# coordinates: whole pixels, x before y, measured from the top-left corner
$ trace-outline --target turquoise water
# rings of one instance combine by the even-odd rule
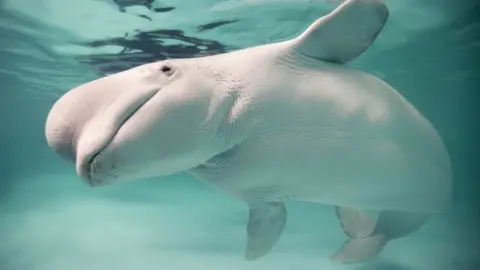
[[[150,179],[96,189],[89,188],[78,179],[72,166],[61,160],[46,145],[44,134],[45,119],[52,103],[71,88],[90,80],[144,63],[167,58],[190,57],[220,53],[294,37],[302,31],[314,20],[335,8],[340,1],[274,0],[135,1],[131,0],[2,0],[0,4],[0,67],[2,128],[0,134],[0,270],[155,269],[372,269],[380,270],[435,269],[471,270],[480,268],[480,229],[478,201],[478,124],[476,107],[478,103],[480,22],[476,17],[480,10],[475,1],[403,0],[385,0],[392,13],[388,23],[373,46],[351,64],[389,82],[429,119],[441,135],[451,156],[454,175],[455,207],[450,213],[434,218],[416,233],[388,244],[377,259],[362,265],[342,266],[331,263],[328,258],[346,239],[330,206],[301,203],[287,203],[289,216],[285,233],[269,255],[255,262],[244,262],[245,228],[248,213],[245,205],[183,174],[160,179]]]

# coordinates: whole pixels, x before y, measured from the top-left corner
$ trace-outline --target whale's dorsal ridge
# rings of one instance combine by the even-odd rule
[[[389,12],[385,4],[380,0],[347,0],[332,12],[318,19],[313,23],[301,34],[292,41],[292,47],[298,52],[309,57],[326,62],[345,63],[354,59],[362,53],[373,43],[385,24],[389,15]]]

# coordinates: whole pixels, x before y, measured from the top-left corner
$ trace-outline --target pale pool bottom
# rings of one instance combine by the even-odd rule
[[[96,189],[89,188],[72,176],[51,175],[15,179],[15,183],[0,206],[0,270],[184,270],[220,269],[225,270],[267,269],[284,270],[310,269],[409,270],[469,270],[480,269],[479,240],[480,223],[464,210],[464,214],[457,212],[430,220],[421,230],[410,236],[390,242],[378,258],[368,263],[359,265],[337,265],[329,261],[329,256],[338,249],[346,238],[339,225],[332,207],[305,203],[287,203],[288,217],[286,231],[270,255],[254,262],[243,261],[243,251],[245,243],[245,226],[247,219],[247,209],[243,204],[200,183],[184,176],[177,176],[162,180],[140,181]]]

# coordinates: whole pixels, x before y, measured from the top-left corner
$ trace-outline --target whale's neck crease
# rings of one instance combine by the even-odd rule
[[[212,145],[208,146],[213,150],[210,155],[210,159],[221,156],[242,143],[245,138],[248,113],[248,98],[246,98],[245,89],[248,87],[246,81],[238,78],[242,78],[239,74],[226,72],[224,66],[230,64],[223,62],[210,62],[204,63],[200,62],[199,67],[205,75],[213,79],[215,87],[212,90],[212,112],[209,121],[212,121]],[[207,164],[209,160],[205,160],[205,162],[198,165]]]

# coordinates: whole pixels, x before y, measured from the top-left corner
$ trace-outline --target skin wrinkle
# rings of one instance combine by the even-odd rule
[[[205,63],[204,65],[195,65],[196,69],[201,69],[206,75],[212,77],[216,82],[218,86],[212,91],[212,95],[217,95],[212,100],[219,100],[220,104],[214,107],[224,112],[223,115],[216,130],[216,137],[228,148],[222,152],[226,152],[242,142],[242,138],[235,138],[232,134],[242,134],[245,128],[242,123],[246,123],[244,108],[248,107],[242,90],[243,89],[248,86],[241,80],[236,80],[234,74],[227,74],[222,70],[213,67]]]

